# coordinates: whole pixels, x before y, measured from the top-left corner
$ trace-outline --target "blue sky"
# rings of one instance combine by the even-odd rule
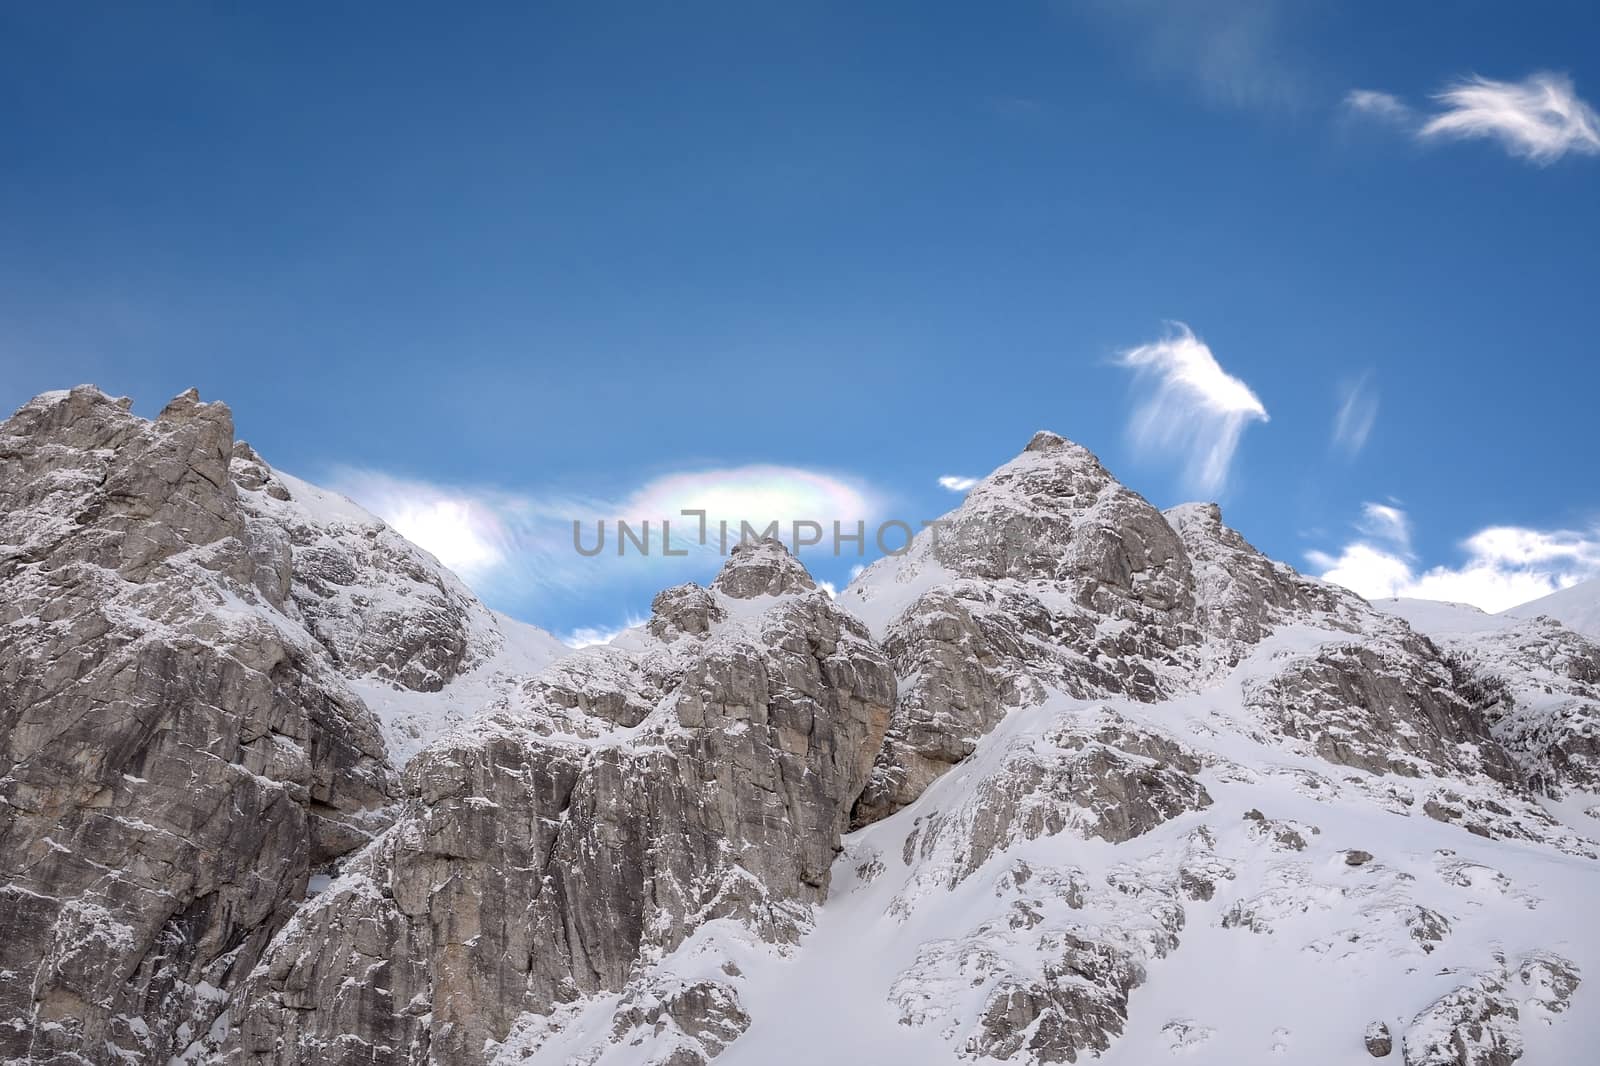
[[[424,538],[495,605],[561,633],[620,625],[664,585],[714,573],[715,559],[582,561],[571,550],[567,516],[638,515],[712,493],[724,506],[834,512],[780,517],[931,519],[960,500],[938,480],[987,474],[1045,426],[1091,446],[1121,478],[1162,506],[1204,495],[1264,551],[1369,592],[1419,592],[1501,606],[1600,570],[1600,482],[1592,411],[1600,379],[1592,311],[1600,268],[1600,13],[1592,4],[1136,3],[525,5],[446,12],[434,5],[129,6],[8,5],[0,22],[0,407],[82,380],[131,397],[145,414],[188,385],[232,405],[240,433],[281,469],[342,488]],[[810,556],[818,575],[842,584],[856,560]]]

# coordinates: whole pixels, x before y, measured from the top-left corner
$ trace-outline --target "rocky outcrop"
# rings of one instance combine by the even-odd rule
[[[234,445],[229,409],[185,392],[150,422],[130,414],[128,402],[82,387],[34,399],[0,427],[0,899],[0,1058],[42,1063],[163,1062],[210,1020],[298,901],[312,870],[367,838],[370,814],[396,793],[376,723],[332,666],[323,647],[292,617],[293,554],[287,535],[266,533],[251,519],[229,474]]]
[[[1314,617],[1334,628],[1357,631],[1370,612],[1359,599],[1346,590],[1300,575],[1292,567],[1264,556],[1237,532],[1223,523],[1219,506],[1208,504],[1186,504],[1163,512],[1187,551],[1195,585],[1195,623],[1202,632],[1231,651],[1233,663],[1246,646],[1256,644],[1282,623]]]
[[[1591,792],[1600,791],[1600,644],[1543,616],[1531,620],[1439,638],[1451,652],[1450,665],[1457,671],[1458,688],[1472,699],[1478,711],[1488,720],[1492,734],[1509,751],[1522,774],[1534,789],[1557,799],[1573,788]]]
[[[879,561],[845,592],[842,603],[869,618],[880,619],[882,640],[905,679],[890,732],[855,814],[855,825],[866,825],[910,803],[935,779],[964,758],[1010,709],[1038,701],[1049,688],[1087,699],[1117,693],[1151,701],[1173,690],[1201,635],[1194,625],[1194,580],[1182,541],[1160,512],[1114,479],[1089,451],[1053,434],[1040,432],[1020,455],[979,484],[961,507],[918,536],[906,555]]]
[[[229,1030],[213,1051],[217,1061],[288,1063],[424,1062],[476,1063],[526,1015],[547,1015],[574,998],[624,991],[651,961],[666,956],[708,920],[734,918],[768,942],[791,944],[808,925],[810,908],[825,898],[840,837],[888,722],[893,699],[893,671],[859,624],[834,606],[792,559],[780,559],[772,544],[735,553],[710,590],[680,588],[663,595],[639,645],[596,649],[559,664],[527,685],[522,704],[484,719],[424,751],[408,768],[403,814],[278,940],[228,1017]],[[742,1013],[712,988],[700,988],[644,1010],[631,992],[616,1009],[615,1032],[660,1025],[688,1033],[693,1004],[722,1003],[717,1022],[695,1022],[698,1044],[721,1046],[743,1029]],[[732,604],[753,596],[773,599],[752,614]]]
[[[1329,642],[1310,655],[1294,659],[1265,680],[1251,684],[1244,698],[1274,732],[1303,742],[1325,760],[1375,773],[1485,775],[1507,783],[1517,778],[1510,758],[1491,734],[1487,720],[1454,690],[1452,677],[1431,645],[1407,632],[1391,634],[1375,629],[1359,641]]]
[[[1404,1061],[1407,1066],[1509,1066],[1523,1056],[1522,1014],[1529,1009],[1548,1015],[1565,1011],[1580,980],[1572,961],[1551,953],[1539,952],[1522,959],[1515,967],[1508,968],[1502,956],[1493,968],[1482,971],[1417,1014],[1404,1036]]]
[[[1393,1051],[1393,1041],[1391,1032],[1387,1024],[1381,1021],[1370,1022],[1363,1034],[1364,1047],[1373,1058],[1385,1058]]]
[[[1177,815],[1210,807],[1212,799],[1194,776],[1201,767],[1194,755],[1168,738],[1137,727],[1108,710],[1091,710],[1062,716],[1042,734],[1011,745],[999,767],[974,783],[964,802],[947,812],[936,812],[920,822],[906,839],[905,854],[918,857],[932,870],[946,871],[952,886],[971,875],[994,855],[1019,841],[1066,833],[1118,843],[1140,836]]]

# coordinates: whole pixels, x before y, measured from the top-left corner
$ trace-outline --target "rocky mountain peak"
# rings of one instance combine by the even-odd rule
[[[815,590],[816,583],[804,566],[778,539],[762,538],[742,541],[733,547],[726,562],[712,583],[713,590],[735,599],[748,599],[760,596],[775,596]]]
[[[1025,447],[1024,452],[1037,452],[1049,450],[1072,444],[1066,438],[1048,430],[1039,430],[1033,436]]]
[[[1127,605],[1183,614],[1192,608],[1188,563],[1180,540],[1157,509],[1112,476],[1091,451],[1054,433],[1037,433],[1024,452],[983,480],[954,512],[939,521],[927,539],[932,556],[943,567],[960,575],[986,579],[1047,580],[1060,582],[1077,602],[1107,614]]]

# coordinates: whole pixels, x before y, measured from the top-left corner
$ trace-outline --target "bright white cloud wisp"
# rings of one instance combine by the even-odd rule
[[[952,492],[965,493],[976,485],[979,479],[973,477],[953,476],[942,476],[937,479],[940,487]]]
[[[1478,77],[1462,81],[1435,96],[1446,109],[1428,120],[1418,134],[1422,137],[1496,138],[1511,154],[1538,163],[1550,163],[1570,152],[1600,154],[1600,116],[1577,95],[1570,77],[1541,72],[1515,84]]]
[[[1136,407],[1128,428],[1133,439],[1142,449],[1167,451],[1187,457],[1185,476],[1197,491],[1212,495],[1224,486],[1244,428],[1252,421],[1268,422],[1268,412],[1253,391],[1241,380],[1224,371],[1207,345],[1179,322],[1170,337],[1120,353],[1117,363],[1134,371],[1147,391]]]
[[[1420,571],[1410,550],[1410,522],[1402,510],[1384,505],[1367,504],[1358,527],[1368,538],[1347,544],[1337,555],[1314,551],[1306,554],[1323,579],[1345,586],[1370,599],[1405,597],[1467,603],[1494,613],[1549,594],[1600,573],[1600,532],[1544,531],[1523,527],[1499,526],[1482,529],[1461,544],[1466,560],[1461,566],[1438,565]]]
[[[1368,535],[1388,542],[1403,550],[1410,551],[1410,522],[1405,512],[1396,506],[1368,502],[1363,505],[1363,516],[1357,527]]]
[[[1353,90],[1344,97],[1347,110],[1406,128],[1419,140],[1480,138],[1498,141],[1509,154],[1545,166],[1571,153],[1600,155],[1600,115],[1578,95],[1571,79],[1563,74],[1540,72],[1514,83],[1473,76],[1452,84],[1433,96],[1439,109],[1423,115],[1392,94],[1370,90]]]

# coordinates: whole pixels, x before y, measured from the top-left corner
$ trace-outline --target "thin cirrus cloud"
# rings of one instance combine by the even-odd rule
[[[1347,110],[1401,127],[1423,142],[1447,139],[1487,139],[1496,141],[1512,156],[1545,166],[1570,154],[1600,155],[1600,115],[1579,96],[1569,76],[1541,71],[1518,82],[1501,81],[1475,76],[1455,82],[1433,96],[1437,109],[1423,114],[1392,94],[1371,90],[1353,90],[1344,97]]]
[[[857,522],[871,523],[885,511],[885,497],[863,481],[833,473],[786,466],[760,464],[677,472],[657,477],[616,499],[511,492],[478,486],[442,484],[370,470],[335,468],[328,486],[362,505],[455,572],[481,595],[503,603],[533,599],[551,589],[573,590],[633,579],[655,567],[700,566],[723,551],[723,522],[729,547],[739,539],[744,523],[760,531],[777,521],[783,539],[792,538],[794,522],[815,522],[830,532],[835,521],[852,530]],[[618,522],[625,522],[649,544],[648,554],[630,542],[619,552]],[[574,524],[584,550],[595,549],[604,526],[603,549],[587,557],[576,549]],[[682,514],[685,509],[706,511],[705,541],[701,542],[700,519]],[[664,523],[670,523],[670,546],[676,555],[663,552]],[[601,632],[572,635],[577,643]]]
[[[1307,69],[1314,57],[1295,47],[1290,32],[1298,10],[1286,0],[1212,0],[1204,4],[1186,0],[1065,0],[1061,7],[1131,50],[1132,58],[1151,75],[1187,82],[1211,104],[1268,112],[1294,108],[1306,97]]]
[[[1307,552],[1307,559],[1324,579],[1347,587],[1370,599],[1405,597],[1467,603],[1489,612],[1498,612],[1541,597],[1600,574],[1600,531],[1541,530],[1514,526],[1494,526],[1478,531],[1460,544],[1465,560],[1458,565],[1437,565],[1421,569],[1411,547],[1411,524],[1405,512],[1395,506],[1367,503],[1355,527],[1361,535],[1334,554],[1318,551]]]
[[[1341,386],[1332,432],[1333,445],[1352,458],[1363,450],[1375,424],[1379,405],[1377,393],[1369,374]]]
[[[938,478],[939,486],[950,492],[963,493],[968,491],[978,483],[979,479],[974,477],[956,476],[947,475]]]
[[[1268,422],[1267,409],[1246,383],[1224,371],[1209,347],[1183,323],[1175,323],[1169,337],[1122,352],[1116,358],[1119,365],[1134,371],[1141,394],[1127,429],[1140,450],[1162,452],[1185,457],[1184,478],[1194,490],[1213,495],[1225,485],[1243,431],[1253,421]]]

